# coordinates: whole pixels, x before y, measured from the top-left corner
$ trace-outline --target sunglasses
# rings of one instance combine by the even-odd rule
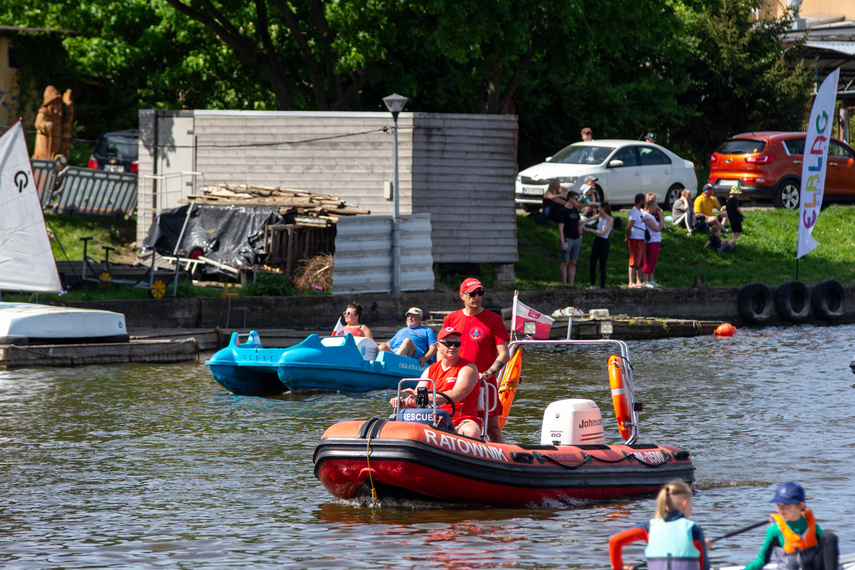
[[[485,293],[485,289],[481,288],[483,289],[478,289],[474,291],[466,293],[471,297],[476,296],[483,296]]]
[[[461,341],[440,340],[439,343],[444,345],[449,348],[458,348],[462,345]]]
[[[345,316],[354,316],[358,314],[355,312],[347,311],[342,314]]]

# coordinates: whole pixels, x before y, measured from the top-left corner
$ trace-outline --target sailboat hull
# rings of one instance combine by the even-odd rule
[[[23,303],[14,303],[0,302],[0,344],[53,344],[115,342],[128,342],[129,338],[124,315],[109,311]]]

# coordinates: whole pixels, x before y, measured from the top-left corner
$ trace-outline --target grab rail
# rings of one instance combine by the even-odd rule
[[[608,345],[617,346],[622,360],[627,363],[624,374],[624,379],[627,402],[630,410],[631,422],[627,422],[630,428],[629,438],[625,441],[627,445],[635,443],[639,434],[639,425],[638,412],[641,404],[635,399],[632,367],[628,347],[624,341],[612,339],[572,340],[568,339],[558,340],[545,340],[527,339],[525,340],[514,340],[509,343],[509,352],[511,356],[524,346],[533,346],[540,345],[544,346]]]

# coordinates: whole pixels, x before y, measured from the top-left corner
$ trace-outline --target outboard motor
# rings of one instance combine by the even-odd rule
[[[583,445],[605,444],[605,440],[601,412],[595,402],[585,399],[566,399],[550,403],[544,413],[542,426],[541,445]]]
[[[405,408],[398,411],[397,416],[397,421],[420,423],[442,431],[454,432],[454,427],[449,413],[437,407],[429,407],[428,398],[427,394],[428,390],[426,387],[418,387],[417,392],[416,408]]]

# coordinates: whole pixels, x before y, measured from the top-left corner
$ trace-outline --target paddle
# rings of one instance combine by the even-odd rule
[[[712,542],[714,542],[737,535],[754,529],[759,527],[771,523],[770,519],[762,522],[756,523],[734,531],[719,537],[712,539]]]

